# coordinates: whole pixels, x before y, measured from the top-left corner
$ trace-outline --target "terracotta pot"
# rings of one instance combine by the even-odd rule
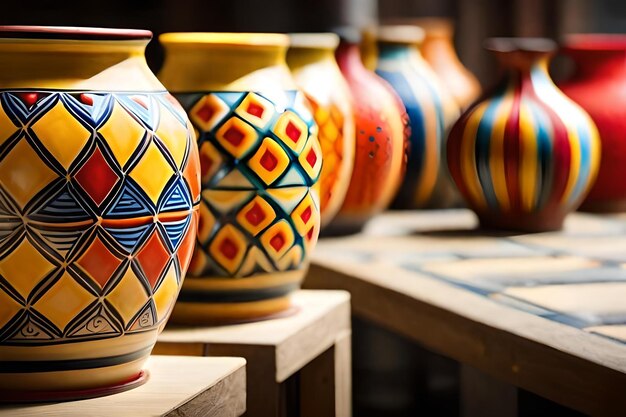
[[[547,71],[549,59],[555,47],[554,43],[548,39],[501,38],[488,41],[488,49],[495,53],[504,71],[504,76],[497,86],[464,114],[454,127],[448,139],[448,161],[452,176],[469,205],[478,215],[483,226],[510,230],[539,231],[560,229],[566,214],[577,208],[595,179],[600,159],[600,144],[596,128],[589,116],[577,105],[567,98],[553,83]]]
[[[335,61],[334,53],[340,39],[334,33],[318,33],[316,34],[290,34],[291,44],[287,54],[287,63],[300,90],[304,92],[312,108],[315,121],[319,128],[318,136],[322,150],[323,160],[320,182],[321,223],[323,227],[332,220],[340,208],[347,192],[354,162],[355,135],[354,120],[349,89]]]
[[[560,85],[564,93],[586,110],[598,127],[602,144],[602,155],[598,178],[581,207],[585,210],[603,212],[618,212],[626,210],[626,184],[621,180],[626,174],[626,139],[624,135],[626,128],[626,35],[572,35],[565,39],[563,52],[574,60],[577,69],[570,79]]]
[[[320,227],[318,179],[321,171],[322,157],[316,126],[303,94],[299,93],[285,63],[288,36],[278,34],[185,33],[161,35],[160,40],[166,48],[166,59],[160,77],[185,107],[197,132],[202,174],[202,195],[197,247],[172,320],[179,323],[215,323],[251,320],[274,316],[290,309],[289,293],[298,288],[307,269],[310,252],[316,244]]]
[[[405,169],[408,131],[408,118],[399,99],[388,84],[363,66],[359,49],[358,32],[345,31],[336,53],[337,63],[349,86],[353,100],[356,134],[355,162],[347,194],[339,213],[329,227],[331,233],[352,233],[360,230],[369,219],[387,208],[396,194]]]
[[[408,209],[429,206],[446,207],[454,202],[453,186],[447,175],[447,170],[442,158],[444,140],[448,130],[459,116],[459,108],[450,94],[441,84],[435,74],[420,54],[418,47],[425,35],[420,28],[413,26],[382,26],[377,31],[378,47],[377,74],[390,83],[401,99],[408,114],[411,128],[409,155],[406,174],[397,197],[393,204],[394,208]]]
[[[0,355],[0,397],[5,400],[52,400],[96,396],[130,388],[145,379],[141,369],[170,313],[193,250],[199,194],[199,165],[197,148],[184,111],[148,69],[143,53],[152,33],[144,31],[80,28],[0,27],[0,105]]]

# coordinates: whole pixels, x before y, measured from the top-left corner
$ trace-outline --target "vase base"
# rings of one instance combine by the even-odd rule
[[[179,325],[222,325],[252,322],[290,316],[297,313],[299,309],[291,304],[290,296],[276,298],[267,300],[245,302],[223,303],[200,303],[180,302],[176,304],[169,323]]]
[[[138,387],[146,383],[149,377],[148,371],[143,370],[130,379],[113,385],[86,389],[72,390],[40,391],[28,391],[22,390],[18,391],[4,390],[0,391],[0,403],[26,403],[49,402],[57,402],[81,400],[111,395],[127,391]]]
[[[518,232],[536,233],[554,231],[562,230],[565,217],[565,214],[558,213],[540,214],[535,213],[513,214],[502,215],[497,213],[479,213],[480,228],[488,230],[500,230]]]
[[[615,200],[606,200],[584,201],[579,210],[579,211],[595,213],[617,213],[626,212],[626,199],[617,199]]]

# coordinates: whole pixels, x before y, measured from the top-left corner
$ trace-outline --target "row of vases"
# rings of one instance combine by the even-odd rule
[[[497,41],[493,44],[507,70],[506,78],[487,99],[470,106],[451,131],[446,159],[443,147],[448,129],[477,92],[473,81],[465,84],[471,92],[461,92],[452,76],[438,78],[419,53],[423,32],[416,28],[382,28],[377,34],[376,76],[362,64],[358,34],[346,29],[338,48],[336,35],[298,35],[288,56],[294,79],[285,64],[288,36],[276,34],[168,34],[161,37],[167,56],[160,78],[173,95],[169,94],[147,67],[143,51],[152,34],[142,31],[87,29],[5,27],[0,29],[0,56],[8,65],[0,67],[0,391],[2,399],[77,398],[129,388],[146,379],[141,369],[169,315],[184,324],[266,317],[289,311],[288,293],[299,287],[323,223],[335,231],[356,230],[395,199],[396,207],[411,208],[452,199],[445,161],[459,189],[485,225],[532,229],[556,228],[584,196],[598,169],[599,150],[595,130],[587,115],[553,87],[546,70],[549,43]],[[598,66],[600,74],[611,70],[607,64]],[[432,59],[435,69],[443,61]]]

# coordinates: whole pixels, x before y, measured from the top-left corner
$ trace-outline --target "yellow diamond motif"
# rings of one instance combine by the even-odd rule
[[[299,157],[299,161],[301,165],[312,180],[317,179],[322,167],[322,151],[317,137],[312,135],[303,150]]]
[[[274,115],[274,107],[272,103],[264,98],[254,93],[249,93],[237,108],[236,113],[241,117],[259,128],[264,128],[272,118]]]
[[[92,133],[86,129],[65,107],[59,100],[53,108],[46,112],[32,127],[38,139],[63,167],[67,170],[76,157],[87,143]]]
[[[160,140],[165,144],[166,148],[175,161],[177,167],[180,168],[183,162],[187,147],[188,139],[188,135],[187,126],[179,121],[170,111],[161,104],[159,106],[160,115],[159,126],[155,133]]]
[[[260,240],[264,248],[271,257],[276,260],[283,256],[293,245],[295,240],[293,230],[286,219],[283,219],[273,225],[261,236]]]
[[[156,291],[153,297],[157,312],[157,321],[163,320],[167,315],[177,296],[179,288],[178,281],[177,281],[175,268],[172,262],[161,284]]]
[[[56,267],[50,262],[25,238],[18,246],[4,258],[0,262],[0,273],[20,294],[25,300],[35,286]]]
[[[17,201],[22,209],[31,199],[57,176],[41,159],[24,138],[15,146],[14,146],[0,163],[0,183],[9,194]]]
[[[248,162],[249,167],[268,185],[272,183],[281,176],[289,165],[289,158],[281,146],[275,141],[269,138],[265,138],[257,151]]]
[[[215,135],[220,144],[230,153],[236,158],[242,158],[252,150],[253,146],[257,143],[259,136],[257,132],[252,126],[240,119],[233,117],[225,122],[218,130]]]
[[[243,234],[231,224],[228,224],[219,231],[209,247],[209,251],[214,260],[231,274],[234,274],[239,267],[245,255],[247,246],[247,242]]]
[[[21,305],[6,293],[0,289],[0,329],[10,321],[21,309]]]
[[[91,303],[95,300],[95,297],[78,284],[66,271],[59,280],[34,304],[34,308],[55,324],[59,329],[64,330],[67,324],[71,321]]]
[[[200,146],[199,153],[201,172],[201,177],[202,183],[208,183],[213,177],[220,169],[223,163],[223,159],[220,152],[216,149],[214,145],[208,141],[206,141]]]
[[[216,96],[212,94],[209,94],[200,99],[189,112],[190,117],[193,123],[203,131],[209,131],[215,127],[230,111],[230,107]]]
[[[161,152],[154,143],[151,143],[139,162],[130,173],[131,179],[132,177],[148,196],[155,205],[167,183],[174,173],[172,168],[167,161]]]
[[[309,132],[306,123],[296,114],[290,111],[285,111],[281,116],[275,125],[273,130],[280,139],[295,152],[299,154],[305,146]]]
[[[198,225],[197,236],[200,242],[205,242],[208,240],[215,225],[215,218],[206,204],[202,201],[200,204],[199,213],[199,220]]]
[[[141,284],[139,279],[129,266],[123,277],[113,290],[107,295],[106,299],[112,304],[122,317],[126,326],[129,322],[148,301],[149,296],[144,288]]]
[[[6,140],[14,134],[18,129],[13,123],[7,115],[0,106],[0,146],[2,146]]]
[[[241,225],[252,234],[256,235],[272,223],[276,216],[275,211],[267,201],[259,196],[257,196],[239,211],[236,218],[238,223]]]
[[[103,136],[118,162],[122,167],[127,163],[131,156],[139,146],[145,134],[145,130],[140,123],[123,108],[119,103],[115,102],[113,109],[109,118],[106,123],[97,131]]]

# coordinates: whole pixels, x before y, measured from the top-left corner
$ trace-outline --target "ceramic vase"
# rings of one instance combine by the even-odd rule
[[[199,155],[185,112],[152,74],[145,62],[144,50],[152,35],[146,31],[80,28],[0,27],[0,138],[0,362],[0,399],[10,401],[63,400],[96,396],[128,389],[146,380],[143,365],[169,315],[192,254],[196,232],[199,191]]]
[[[414,26],[381,26],[377,32],[378,57],[376,73],[388,82],[400,97],[409,117],[410,135],[409,154],[406,173],[398,194],[393,204],[393,208],[406,209],[419,208],[429,206],[445,207],[454,201],[453,187],[447,173],[445,161],[442,156],[446,134],[459,115],[459,108],[455,101],[420,54],[418,47],[424,36],[423,30]]]
[[[472,106],[455,125],[448,139],[448,161],[452,176],[468,204],[477,214],[483,227],[533,232],[560,229],[566,214],[577,208],[595,179],[600,159],[600,144],[596,127],[590,117],[555,86],[546,70],[555,46],[553,42],[546,39],[510,38],[491,39],[486,45],[494,53],[504,71],[503,78],[485,99]]]
[[[626,184],[621,180],[626,174],[626,138],[624,134],[626,127],[626,35],[571,35],[565,39],[563,52],[574,60],[576,68],[572,77],[559,85],[563,92],[582,107],[592,117],[598,128],[602,144],[602,154],[598,177],[580,209],[599,212],[620,212],[626,210]]]
[[[316,244],[320,227],[320,207],[318,181],[322,165],[322,152],[317,137],[317,127],[304,95],[297,90],[285,61],[289,37],[280,34],[175,33],[162,35],[160,39],[166,50],[166,59],[159,77],[182,103],[196,129],[200,154],[202,193],[196,250],[172,318],[174,322],[187,324],[200,323],[206,324],[256,320],[292,311],[288,294],[299,287],[307,268],[310,253]]]
[[[287,63],[299,88],[305,95],[312,109],[315,121],[319,130],[318,136],[322,151],[323,162],[320,180],[320,204],[322,228],[332,220],[340,208],[344,200],[352,172],[354,160],[355,134],[354,120],[349,89],[335,61],[334,53],[339,41],[338,36],[332,33],[315,33],[311,34],[290,34],[290,47],[287,54]]]
[[[359,33],[352,30],[344,30],[341,34],[341,42],[336,51],[336,59],[339,67],[348,84],[353,101],[356,134],[355,141],[355,162],[347,193],[340,211],[329,227],[329,233],[336,234],[352,233],[360,230],[370,218],[386,209],[394,198],[404,173],[406,161],[408,129],[408,118],[400,100],[388,84],[363,65],[359,48]]]

